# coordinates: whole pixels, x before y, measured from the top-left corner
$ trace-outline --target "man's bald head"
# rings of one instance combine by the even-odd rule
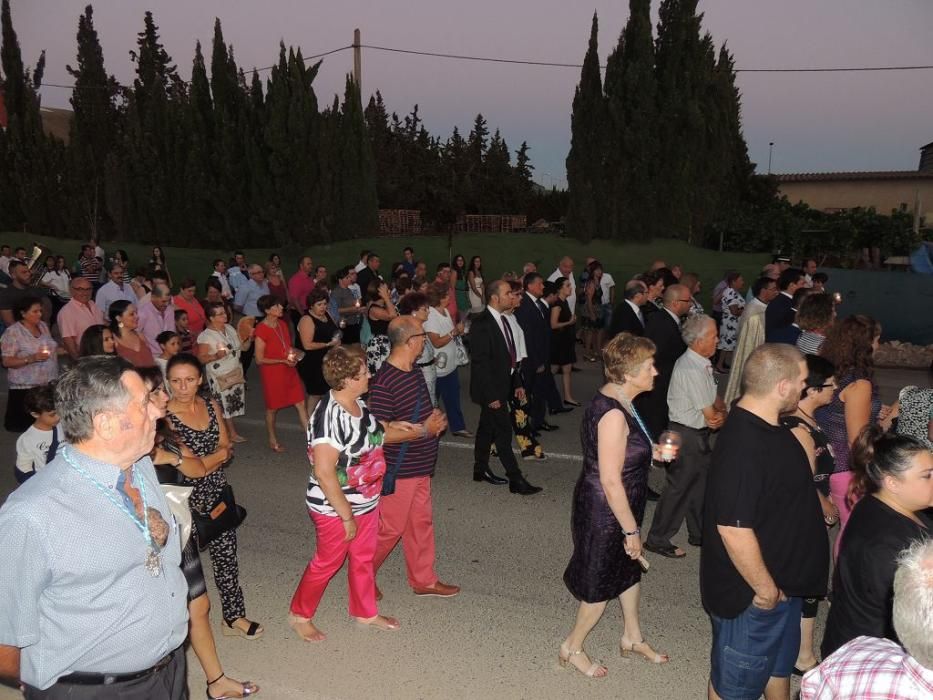
[[[388,335],[390,344],[393,349],[406,344],[411,337],[423,332],[422,329],[422,321],[412,316],[398,316],[389,323],[388,330]],[[420,348],[418,353],[420,356]]]

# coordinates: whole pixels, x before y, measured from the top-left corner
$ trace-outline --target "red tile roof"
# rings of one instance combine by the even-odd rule
[[[778,183],[813,182],[854,181],[865,180],[898,180],[933,179],[933,171],[914,171],[866,171],[807,173],[797,173],[775,174],[775,178]]]

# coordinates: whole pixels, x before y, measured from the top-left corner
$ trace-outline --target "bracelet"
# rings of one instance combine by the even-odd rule
[[[640,535],[640,528],[636,527],[633,531],[629,532],[626,532],[623,528],[623,535],[627,537],[630,536]]]

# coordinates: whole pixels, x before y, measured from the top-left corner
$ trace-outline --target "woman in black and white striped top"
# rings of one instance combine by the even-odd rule
[[[311,469],[306,498],[308,509],[316,530],[316,549],[291,602],[289,623],[304,641],[322,641],[325,637],[311,622],[328,583],[348,556],[349,612],[359,623],[390,631],[399,629],[398,619],[377,614],[373,564],[378,532],[378,501],[386,468],[382,447],[384,442],[402,442],[422,437],[425,427],[401,421],[382,423],[375,418],[360,398],[368,391],[370,377],[362,350],[358,347],[338,346],[328,351],[323,360],[323,375],[331,389],[318,403],[310,420],[308,434]]]

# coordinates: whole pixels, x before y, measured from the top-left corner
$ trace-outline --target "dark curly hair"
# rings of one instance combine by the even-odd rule
[[[835,323],[828,330],[820,352],[821,356],[832,362],[836,369],[836,377],[841,379],[852,373],[856,379],[872,379],[874,370],[873,353],[873,345],[875,338],[879,336],[881,331],[880,325],[873,318],[863,315],[853,315]]]

